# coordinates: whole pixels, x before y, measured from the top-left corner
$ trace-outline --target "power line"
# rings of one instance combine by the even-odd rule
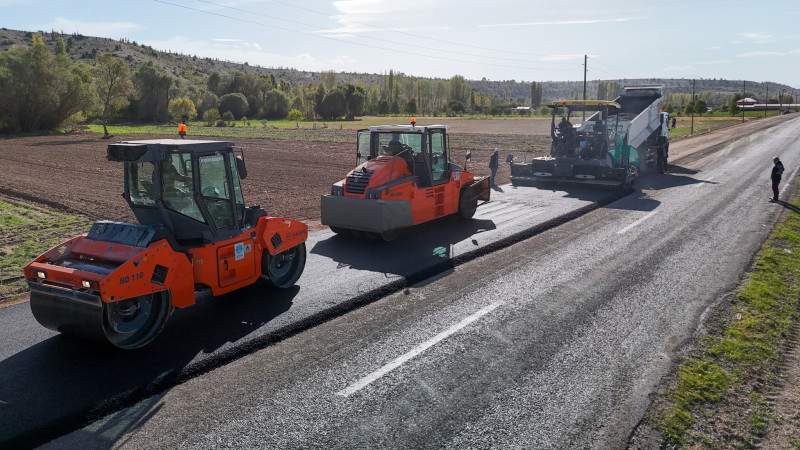
[[[156,2],[184,9],[242,22],[249,23],[260,26],[282,30],[335,41],[370,48],[386,51],[405,54],[433,59],[480,65],[485,65],[485,62],[478,62],[440,56],[435,56],[403,50],[394,49],[340,39],[328,36],[321,36],[316,34],[263,23],[252,20],[240,18],[173,3],[163,0],[152,0]],[[540,67],[532,67],[497,64],[492,64],[496,67],[512,68],[530,70],[550,70],[554,71],[563,69]]]
[[[326,28],[320,26],[274,16],[231,6],[222,5],[206,0],[196,0],[196,1],[218,7],[239,11],[245,13],[286,22],[318,29],[325,30]],[[446,53],[451,53],[474,57],[523,63],[529,63],[529,60],[524,60],[491,56],[487,56],[451,50],[447,50]],[[407,43],[349,32],[343,31],[338,33],[341,34],[366,39],[404,46],[408,44]],[[445,50],[417,45],[416,48],[440,52],[445,52]],[[371,26],[358,22],[352,22],[366,26]],[[566,63],[545,63],[548,64],[568,64]],[[303,10],[309,10],[306,8],[296,7]],[[374,28],[387,29],[382,27],[376,27]],[[501,51],[493,49],[486,50]],[[325,14],[320,12],[319,14]]]
[[[533,56],[543,57],[548,55],[492,48],[466,44],[429,37],[394,29],[352,20],[342,19],[343,21],[368,27],[392,32],[427,40],[465,47],[497,52],[501,52],[510,53]],[[335,16],[324,12],[299,6],[280,0],[267,0],[269,1],[324,16],[330,18],[335,18]],[[567,63],[551,63],[554,64],[569,64]]]

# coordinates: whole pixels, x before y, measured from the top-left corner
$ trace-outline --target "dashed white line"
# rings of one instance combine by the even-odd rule
[[[642,217],[636,221],[621,229],[617,231],[617,234],[622,234],[628,231],[646,220],[654,215],[655,215],[656,211],[655,210]]]
[[[347,397],[358,391],[392,371],[408,361],[419,355],[434,345],[464,328],[495,309],[503,303],[497,302],[487,306],[467,317],[461,321],[397,358],[375,371],[357,381],[348,387],[336,393],[336,395]]]

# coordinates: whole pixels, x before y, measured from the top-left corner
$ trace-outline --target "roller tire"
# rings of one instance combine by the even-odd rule
[[[458,213],[461,218],[466,220],[471,219],[474,215],[477,209],[477,199],[470,200],[469,190],[467,188],[463,188],[460,193],[458,207]]]
[[[304,269],[306,260],[306,247],[304,242],[298,245],[281,253],[274,255],[264,252],[262,259],[262,274],[264,279],[270,284],[275,287],[283,289],[293,286],[297,281],[301,275]]]
[[[169,291],[160,292],[103,304],[102,311],[102,320],[103,332],[109,343],[116,347],[127,350],[143,347],[152,341],[161,331],[164,327],[174,308],[171,303]]]

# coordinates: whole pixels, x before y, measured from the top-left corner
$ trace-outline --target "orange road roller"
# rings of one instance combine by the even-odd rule
[[[139,348],[151,342],[164,327],[175,307],[182,308],[193,305],[197,298],[210,295],[218,296],[252,284],[262,279],[278,288],[288,288],[295,284],[305,268],[307,225],[295,220],[268,216],[260,206],[245,206],[240,182],[246,175],[243,150],[230,142],[177,139],[118,142],[107,146],[107,159],[124,164],[124,196],[139,224],[102,221],[93,224],[88,233],[68,240],[42,254],[23,269],[31,293],[30,304],[34,317],[43,326],[63,333],[102,341],[122,349]]]

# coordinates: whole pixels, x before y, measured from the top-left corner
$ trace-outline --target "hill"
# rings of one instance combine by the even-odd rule
[[[236,71],[274,77],[287,82],[293,87],[300,84],[313,85],[322,83],[322,73],[306,71],[285,67],[263,67],[243,62],[228,61],[155,49],[149,46],[124,39],[120,40],[54,32],[40,31],[47,46],[54,50],[57,38],[62,37],[66,41],[68,55],[74,60],[93,61],[96,55],[108,52],[127,61],[133,72],[142,62],[150,61],[165,68],[169,74],[184,83],[202,86],[211,73],[223,75]],[[489,80],[485,78],[481,80],[466,80],[467,84],[478,93],[505,100],[511,103],[525,104],[530,101],[531,81],[543,82],[543,102],[568,98],[579,98],[583,91],[583,81],[543,81]],[[698,79],[694,88],[696,93],[704,92],[703,98],[711,105],[718,105],[726,102],[730,96],[742,92],[743,80],[728,80],[720,78],[708,79]],[[617,82],[621,85],[632,84],[663,84],[671,94],[692,94],[692,79],[669,79],[651,78],[647,79],[633,79],[603,80]],[[32,32],[1,28],[0,33],[0,51],[4,51],[13,46],[31,46]],[[369,85],[380,85],[383,81],[385,74],[337,72],[336,77],[339,82]],[[792,92],[794,87],[777,83],[746,81],[746,90],[758,98],[764,97],[768,87],[771,97],[782,90]],[[589,80],[587,84],[587,92],[590,98],[597,92],[598,80]],[[405,77],[416,79],[411,73]]]

